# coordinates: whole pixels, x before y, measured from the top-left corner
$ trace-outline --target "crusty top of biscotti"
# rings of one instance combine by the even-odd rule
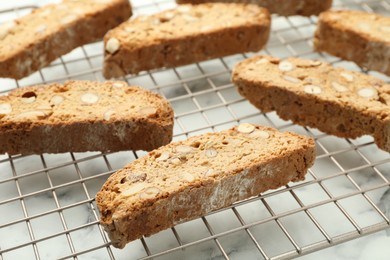
[[[111,176],[97,195],[99,206],[104,209],[102,219],[109,222],[111,218],[121,217],[136,208],[169,195],[174,192],[180,192],[186,189],[190,189],[214,180],[218,180],[243,171],[253,166],[266,167],[267,162],[286,156],[299,151],[314,150],[314,143],[313,139],[288,132],[282,133],[272,128],[244,123],[231,129],[215,133],[209,133],[192,137],[186,140],[172,143],[151,152],[146,156],[136,160]],[[276,169],[269,169],[268,174]],[[313,163],[307,161],[308,165]]]
[[[270,17],[267,10],[258,6],[254,5],[226,3],[206,3],[208,4],[192,5],[188,4],[180,5],[176,8],[149,16],[142,16],[124,23],[108,32],[105,37],[105,50],[112,54],[119,50],[119,48],[126,48],[130,49],[157,44],[163,39],[172,39],[188,37],[193,35],[204,34],[229,28],[259,25],[269,26],[270,22]]]
[[[111,5],[125,1],[126,0],[81,0],[77,1],[73,0],[65,0],[58,4],[52,4],[35,9],[29,14],[12,21],[7,22],[0,25],[0,61],[28,47],[31,43],[41,39],[45,39],[47,36],[56,32],[62,27],[66,27],[70,24],[75,24],[81,19],[98,15],[98,14]]]
[[[240,87],[240,82],[250,83],[261,83],[263,87],[274,88],[272,87],[285,88],[294,91],[303,96],[309,96],[316,99],[328,100],[334,102],[339,102],[344,105],[349,105],[360,108],[363,111],[370,112],[375,112],[383,117],[390,117],[390,85],[381,80],[362,73],[347,70],[343,68],[336,68],[325,62],[309,60],[291,57],[287,59],[283,60],[269,56],[255,56],[239,63],[234,69],[232,76],[234,82]]]
[[[16,89],[10,92],[9,95],[0,97],[0,128],[5,129],[17,127],[18,124],[45,125],[65,124],[77,122],[90,122],[103,121],[108,122],[138,120],[144,119],[150,121],[155,121],[162,125],[172,124],[173,116],[173,112],[169,103],[159,95],[135,86],[128,86],[126,82],[119,81],[105,82],[103,83],[91,81],[68,81],[63,84],[59,84],[41,85]]]
[[[390,37],[388,37],[390,30],[390,17],[383,16],[373,13],[369,13],[361,11],[351,10],[331,10],[321,13],[320,18],[320,22],[325,22],[330,24],[334,27],[343,30],[347,30],[352,31],[358,34],[368,36],[373,40],[377,40],[390,43]]]
[[[247,3],[256,4],[266,8],[272,13],[276,13],[280,15],[302,15],[307,16],[319,14],[321,12],[330,8],[332,4],[332,0],[175,0],[179,4],[189,3],[192,4],[197,4],[209,2],[242,3]]]

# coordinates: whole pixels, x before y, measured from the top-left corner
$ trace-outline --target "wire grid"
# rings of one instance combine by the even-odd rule
[[[225,129],[242,122],[262,123],[284,131],[289,130],[315,137],[317,146],[317,157],[315,165],[310,169],[305,181],[289,185],[241,202],[198,219],[181,224],[152,236],[132,242],[122,250],[113,248],[98,222],[99,216],[94,199],[95,195],[109,175],[129,162],[146,154],[142,152],[48,154],[28,156],[17,156],[0,155],[0,259],[126,259],[131,258],[152,259],[192,259],[203,258],[236,259],[243,253],[246,259],[288,259],[306,254],[389,228],[390,209],[388,205],[390,197],[390,156],[376,147],[371,137],[364,137],[353,140],[336,138],[322,133],[315,129],[301,127],[280,119],[275,113],[261,113],[239,95],[230,81],[231,68],[239,61],[253,54],[240,54],[172,69],[161,69],[123,78],[130,84],[139,85],[161,94],[171,102],[175,110],[174,140],[179,140],[195,134]],[[352,64],[324,54],[313,53],[311,39],[315,28],[316,18],[273,16],[272,33],[266,49],[261,52],[281,57],[296,56],[325,60],[335,65],[365,72],[389,80],[380,74],[363,70]],[[103,80],[101,72],[103,46],[101,42],[81,47],[55,61],[48,67],[20,81],[2,80],[2,94],[13,88],[34,84],[64,81],[70,79]],[[333,6],[364,10],[369,12],[390,13],[390,1],[336,1]],[[132,1],[135,14],[146,14],[176,6],[171,0],[150,1],[146,4],[139,0]],[[0,12],[0,19],[19,16],[31,10],[35,6],[25,6]]]

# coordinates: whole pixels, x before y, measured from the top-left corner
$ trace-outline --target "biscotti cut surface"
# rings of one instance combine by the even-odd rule
[[[324,51],[344,59],[352,61],[361,66],[371,70],[379,71],[390,76],[390,18],[375,14],[358,11],[340,10],[331,10],[321,14],[319,18],[317,29],[315,33],[314,42],[315,49],[319,51]]]
[[[75,152],[94,151],[147,150],[151,150],[169,143],[172,137],[173,119],[173,112],[169,103],[159,95],[137,87],[129,86],[124,82],[108,82],[102,83],[90,81],[69,81],[64,84],[55,84],[27,87],[14,90],[7,96],[0,96],[0,153],[19,154]]]
[[[284,185],[291,181],[302,181],[308,169],[313,163],[315,156],[314,141],[310,138],[287,132],[283,133],[271,128],[244,123],[229,130],[192,137],[184,141],[173,143],[153,151],[143,158],[134,161],[109,177],[96,198],[101,215],[101,222],[108,234],[114,246],[121,248],[130,241],[150,235],[179,223],[202,216],[214,210],[228,206],[235,202]]]
[[[116,26],[127,19],[131,16],[131,7],[128,0],[82,0],[78,1],[70,0],[65,0],[58,4],[52,4],[33,10],[32,13],[12,21],[0,25],[0,77],[6,77],[18,79],[22,78],[46,66],[59,57],[82,45],[100,40],[108,30]]]
[[[127,74],[164,67],[173,67],[238,53],[260,50],[268,40],[270,28],[270,16],[266,9],[253,5],[214,3],[216,4],[186,5],[180,5],[175,9],[169,10],[150,16],[143,16],[127,22],[108,32],[104,38],[105,50],[105,55],[103,73],[106,78],[119,77]]]
[[[341,137],[354,138],[364,135],[373,135],[379,148],[390,152],[390,86],[383,81],[361,73],[349,71],[342,68],[335,68],[324,62],[292,58],[283,61],[269,56],[258,56],[246,60],[236,65],[233,71],[232,80],[238,88],[239,93],[246,98],[255,106],[265,112],[276,111],[280,117],[298,124],[317,128],[324,132]]]
[[[175,0],[179,4],[197,4],[214,2],[235,3],[246,3],[257,4],[268,9],[271,13],[275,13],[283,16],[300,15],[304,16],[317,15],[322,12],[329,9],[332,4],[332,0]]]

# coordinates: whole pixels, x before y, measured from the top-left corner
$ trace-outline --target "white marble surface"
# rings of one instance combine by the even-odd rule
[[[304,253],[311,248],[327,246],[325,237],[318,226],[337,243],[337,239],[347,240],[346,235],[357,239],[303,256],[300,259],[390,259],[390,230],[384,230],[365,236],[358,236],[355,225],[367,233],[386,225],[385,220],[372,205],[378,207],[385,216],[390,217],[390,155],[377,149],[369,136],[350,141],[324,135],[313,129],[309,129],[311,134],[317,137],[318,158],[304,182],[290,185],[296,198],[287,190],[283,189],[266,193],[263,201],[255,199],[247,203],[236,204],[235,211],[228,209],[176,226],[175,230],[182,244],[192,243],[204,239],[204,241],[155,259],[224,259],[218,244],[230,259],[261,259],[255,240],[269,257],[285,255],[296,256],[295,247],[283,231],[284,230]],[[105,246],[108,240],[97,224],[98,216],[93,198],[111,171],[120,168],[135,158],[133,152],[122,152],[103,156],[99,153],[86,153],[15,157],[11,160],[5,155],[0,155],[0,259],[56,259],[77,254],[79,259],[135,259],[147,256],[147,252],[140,240],[134,241],[121,250]],[[195,64],[176,69],[153,72],[153,78],[146,74],[129,78],[130,83],[157,90],[171,100],[178,118],[174,130],[177,139],[183,139],[188,131],[192,135],[208,131],[225,129],[236,124],[237,118],[250,122],[276,126],[281,129],[309,134],[304,128],[292,125],[280,119],[273,112],[263,116],[253,107],[241,99],[229,81],[230,76],[220,59],[200,64],[201,72]],[[295,37],[310,36],[314,28],[313,21],[305,18],[293,18],[288,21],[283,18],[274,18],[273,30],[279,32],[271,37],[267,52],[284,58],[290,53],[286,47],[280,44],[281,37],[290,41]],[[100,79],[101,55],[91,61],[90,66],[85,60],[74,62],[84,54],[78,49],[63,58],[70,74],[96,69],[96,73],[82,73],[71,78]],[[178,247],[179,243],[171,229],[145,239],[146,244],[152,254]],[[57,60],[50,68],[42,71],[45,80],[67,79],[62,67]],[[54,1],[23,0],[19,1],[0,1],[0,9],[31,4],[43,4]],[[174,5],[173,1],[161,0],[158,6],[137,8],[137,13],[151,13],[156,7],[166,8]],[[42,82],[41,74],[37,73],[18,82],[22,86]],[[89,55],[101,54],[102,46],[100,42],[85,47]],[[0,89],[5,90],[16,87],[16,81],[0,79]],[[230,68],[243,57],[239,55],[225,58],[224,63]],[[296,51],[303,51],[310,47],[303,41],[289,46]],[[0,22],[12,18],[14,12],[0,13]],[[358,69],[355,65],[345,62],[336,62],[336,66]],[[209,240],[210,232],[226,235],[218,237],[217,241]],[[145,5],[142,0],[133,1],[134,6]],[[268,207],[279,217],[277,221],[273,219]],[[329,61],[338,61],[328,55],[324,57]],[[242,225],[248,225],[248,231],[241,229]],[[306,214],[302,209],[302,205],[308,209]],[[336,204],[328,195],[338,200]],[[320,57],[311,53],[308,57]],[[387,80],[383,75],[372,73]],[[291,29],[292,24],[299,29]],[[360,190],[365,190],[364,197]],[[141,151],[138,156],[146,154]],[[322,180],[320,184],[315,178]]]

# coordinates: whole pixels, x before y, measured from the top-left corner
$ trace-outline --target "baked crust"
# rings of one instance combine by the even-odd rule
[[[326,10],[330,8],[332,4],[332,0],[269,0],[175,0],[179,4],[196,4],[216,2],[231,3],[244,3],[257,4],[268,9],[271,13],[275,13],[284,16],[288,16],[297,15],[306,16],[317,15]]]
[[[56,84],[44,85],[21,88],[10,92],[8,96],[0,96],[0,153],[19,154],[59,153],[66,152],[105,151],[138,150],[151,150],[171,142],[173,127],[173,111],[169,103],[159,95],[138,87],[128,86],[126,82],[108,82],[102,83],[90,81],[69,81],[64,84]]]
[[[229,206],[234,202],[248,198],[270,189],[275,189],[290,182],[303,180],[308,168],[312,165],[315,158],[315,147],[313,139],[288,132],[282,133],[272,128],[246,123],[225,131],[205,134],[167,145],[151,152],[146,156],[136,160],[110,176],[96,196],[96,200],[101,216],[100,221],[115,247],[122,248],[130,241],[149,235],[183,222],[203,216],[214,210]]]
[[[320,15],[314,39],[314,46],[317,51],[323,51],[346,60],[352,61],[361,66],[371,70],[375,70],[385,74],[390,75],[390,41],[388,35],[390,31],[390,18],[376,14],[349,10],[330,10]]]
[[[110,78],[139,73],[141,71],[165,67],[173,67],[238,53],[260,50],[267,42],[270,30],[270,15],[266,9],[253,5],[214,3],[216,4],[188,5],[182,5],[174,9],[149,16],[143,16],[127,22],[108,32],[104,38],[105,50],[103,72],[104,78]]]
[[[116,26],[130,17],[132,13],[131,7],[128,0],[90,0],[80,1],[64,0],[62,3],[49,5],[33,10],[32,13],[0,26],[0,77],[20,79],[46,66],[59,57],[82,45],[100,40],[108,30]]]
[[[390,86],[383,81],[362,73],[354,72],[341,68],[335,68],[324,62],[293,58],[289,58],[283,61],[269,56],[257,56],[238,63],[233,70],[232,79],[240,94],[247,99],[255,106],[264,112],[276,111],[280,117],[298,124],[317,128],[325,133],[347,138],[355,138],[365,135],[372,135],[378,147],[386,151],[390,151]]]

